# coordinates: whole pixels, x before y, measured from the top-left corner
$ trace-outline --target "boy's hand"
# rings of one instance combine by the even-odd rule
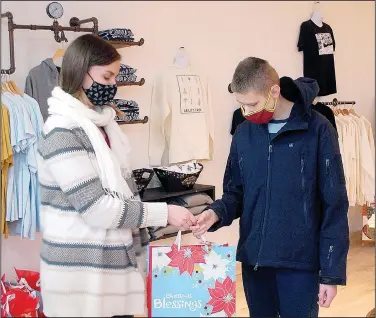
[[[330,307],[332,301],[335,297],[337,294],[337,286],[335,285],[330,285],[320,284],[319,295],[319,299],[318,303],[320,307],[326,307],[326,308]]]
[[[219,220],[219,219],[216,213],[212,210],[206,210],[196,217],[197,223],[196,225],[191,228],[192,232],[195,237],[199,239],[202,235],[206,233],[209,228]]]

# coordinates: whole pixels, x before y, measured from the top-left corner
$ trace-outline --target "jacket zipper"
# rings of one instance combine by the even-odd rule
[[[332,253],[334,248],[333,245],[330,245],[327,259],[329,260],[329,267],[333,266],[332,265]]]
[[[303,201],[303,205],[304,215],[306,222],[306,224],[309,224],[308,219],[307,203],[306,196],[306,191],[305,172],[305,164],[304,157],[302,154],[301,159],[301,181],[302,185]]]
[[[330,187],[333,188],[333,182],[332,177],[330,171],[330,160],[328,159],[326,159],[326,172],[327,172],[330,184]]]
[[[259,265],[259,261],[262,248],[263,240],[265,229],[265,223],[266,215],[269,209],[269,202],[270,182],[270,165],[272,149],[272,145],[270,141],[269,142],[268,154],[267,167],[267,184],[266,195],[267,193],[266,199],[266,203],[265,212],[263,218],[262,226],[262,230],[260,242],[256,265],[255,264],[254,270],[257,271]]]

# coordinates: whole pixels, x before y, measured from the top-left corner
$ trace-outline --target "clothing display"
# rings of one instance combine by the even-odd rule
[[[114,29],[109,29],[103,30],[98,32],[98,36],[105,40],[112,41],[116,41],[133,42],[134,40],[134,36],[133,32],[129,29],[123,28],[112,28]]]
[[[48,107],[47,100],[51,95],[52,90],[59,84],[59,73],[58,69],[54,63],[52,58],[47,58],[39,65],[31,69],[26,79],[25,88],[25,93],[34,98],[38,102],[42,115],[44,122],[48,116]]]
[[[1,232],[7,239],[8,233],[8,227],[6,221],[6,202],[7,194],[8,172],[9,168],[13,166],[13,152],[11,144],[10,119],[9,112],[5,105],[1,105],[1,199]]]
[[[201,76],[190,66],[183,68],[177,65],[173,65],[168,67],[156,77],[153,85],[151,106],[150,123],[149,162],[150,166],[167,166],[172,164],[185,162],[193,160],[208,160],[212,159],[213,152],[214,128],[209,85],[207,80]]]
[[[132,74],[122,75],[120,74],[116,76],[116,81],[119,82],[136,82],[137,80],[137,76],[136,74]]]
[[[230,225],[235,219],[240,218],[240,235],[237,252],[237,260],[253,266],[254,270],[266,267],[280,267],[301,270],[320,271],[320,283],[325,284],[346,285],[346,257],[349,248],[348,205],[344,176],[337,134],[331,124],[316,112],[311,110],[311,105],[319,90],[317,82],[313,79],[301,78],[294,82],[300,91],[300,97],[294,104],[288,121],[279,131],[276,137],[270,138],[267,124],[259,125],[247,121],[240,125],[234,134],[223,180],[223,196],[208,207],[218,215],[219,220],[209,231],[214,231],[222,227]],[[318,231],[319,223],[323,229]]]
[[[324,96],[337,93],[334,59],[334,53],[336,45],[332,29],[328,24],[324,23],[322,27],[317,26],[311,19],[301,24],[298,45],[298,50],[303,52],[303,71],[305,77],[316,79],[320,88],[318,96]]]
[[[130,152],[129,140],[115,121],[115,111],[110,107],[90,109],[57,86],[48,101],[50,115],[43,128],[43,134],[38,147],[38,165],[40,169],[41,209],[43,232],[41,251],[41,280],[44,311],[47,317],[62,316],[102,316],[109,317],[121,314],[143,314],[145,301],[144,275],[145,263],[145,248],[148,241],[146,227],[167,226],[167,205],[163,203],[142,203],[137,194],[128,157]],[[109,140],[110,149],[98,127],[103,127]],[[93,295],[101,295],[101,302],[97,299]],[[62,297],[63,293],[75,297]]]
[[[336,123],[338,131],[340,148],[346,180],[346,185],[350,206],[362,205],[368,202],[374,202],[375,198],[375,165],[374,142],[374,136],[371,124],[364,116],[359,116],[354,112],[349,113],[338,111],[335,116]]]
[[[137,69],[135,69],[127,65],[123,64],[120,65],[120,70],[116,78],[116,81],[119,82],[135,82],[137,79],[136,73]]]
[[[131,100],[113,99],[110,103],[110,105],[116,105],[124,114],[121,118],[118,116],[116,116],[115,120],[120,121],[127,121],[138,120],[140,119],[139,114],[139,106],[136,101]]]
[[[43,120],[38,102],[26,94],[20,95],[13,93],[3,91],[1,94],[1,100],[6,109],[2,114],[2,134],[1,138],[2,142],[2,182],[2,191],[3,195],[2,204],[2,234],[8,235],[5,229],[5,220],[10,235],[18,235],[24,238],[35,239],[36,235],[40,228],[39,215],[40,204],[38,186],[38,176],[39,172],[36,160],[37,146],[37,139],[40,137],[43,124]],[[10,166],[11,162],[11,155],[13,152],[13,165]],[[7,114],[9,114],[9,122],[7,126]],[[9,133],[10,139],[11,151],[9,148]],[[4,203],[5,205],[5,216],[3,213]],[[7,132],[8,125],[10,130]]]
[[[181,164],[173,165],[169,167],[159,167],[159,169],[168,171],[173,172],[175,172],[187,174],[196,173],[202,170],[202,167],[198,165],[195,163],[189,163],[187,164]]]

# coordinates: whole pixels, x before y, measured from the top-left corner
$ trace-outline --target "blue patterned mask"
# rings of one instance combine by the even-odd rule
[[[117,90],[117,86],[116,84],[112,85],[107,85],[101,84],[97,82],[92,78],[90,74],[88,74],[93,81],[93,84],[87,89],[82,88],[87,97],[94,106],[103,106],[109,104],[114,98],[116,94]]]

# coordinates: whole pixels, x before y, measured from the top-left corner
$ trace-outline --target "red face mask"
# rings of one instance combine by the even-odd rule
[[[267,99],[263,107],[260,109],[256,111],[246,114],[243,105],[240,105],[243,116],[248,120],[256,124],[263,124],[269,122],[272,118],[274,114],[276,107],[278,99],[275,99],[273,109],[269,110],[267,108],[271,95],[271,91],[270,91]]]

